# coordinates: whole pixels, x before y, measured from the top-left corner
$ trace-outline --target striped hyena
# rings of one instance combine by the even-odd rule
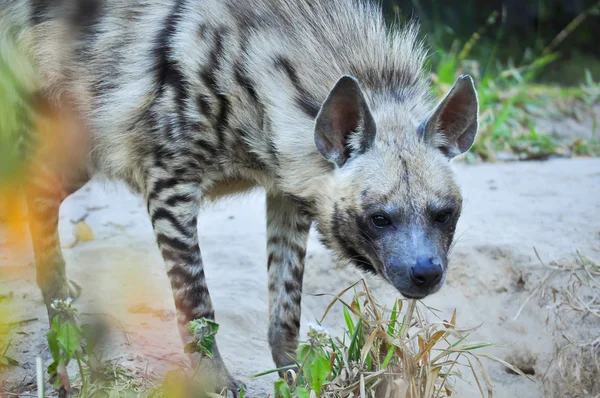
[[[423,67],[425,53],[412,26],[388,30],[378,7],[361,0],[63,0],[0,0],[2,34],[15,40],[31,57],[42,79],[32,96],[49,112],[75,114],[77,134],[62,134],[63,147],[85,148],[85,156],[69,156],[39,149],[26,191],[40,287],[51,315],[50,301],[70,297],[77,291],[67,278],[57,233],[58,212],[61,201],[95,174],[123,181],[145,198],[160,251],[167,266],[181,329],[192,319],[214,316],[198,244],[197,218],[202,202],[259,186],[266,189],[269,314],[268,338],[277,367],[288,365],[297,346],[304,261],[309,230],[314,221],[324,243],[341,258],[386,279],[406,297],[422,298],[438,290],[445,280],[448,254],[463,202],[448,161],[469,149],[476,135],[478,103],[471,77],[462,75],[441,102],[433,105]],[[220,384],[235,389],[236,383],[224,366],[217,349],[215,358],[208,363]],[[55,158],[74,157],[68,168]]]

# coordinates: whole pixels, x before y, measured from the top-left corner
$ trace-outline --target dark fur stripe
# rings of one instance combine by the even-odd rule
[[[166,83],[175,90],[175,102],[181,130],[184,130],[187,125],[185,114],[185,105],[189,95],[186,79],[181,70],[178,63],[173,62],[167,75]]]
[[[195,264],[200,261],[200,257],[194,253],[181,252],[177,252],[171,249],[163,248],[161,252],[164,258],[169,261],[176,262],[180,261],[186,264]]]
[[[267,149],[268,152],[276,166],[276,168],[279,168],[279,160],[277,148],[270,135],[266,135],[267,143],[268,146]]]
[[[199,74],[204,83],[211,91],[216,98],[219,104],[219,108],[214,125],[219,142],[220,148],[223,148],[225,143],[224,131],[228,126],[228,121],[231,105],[229,100],[226,95],[221,92],[217,79],[217,73],[220,69],[222,60],[224,56],[224,48],[223,44],[224,38],[227,33],[227,28],[220,28],[215,31],[214,47],[211,53],[208,67]]]
[[[305,253],[301,255],[299,255],[300,264],[296,266],[291,268],[291,272],[293,277],[295,281],[299,282],[301,284],[303,280],[303,272],[304,268],[303,266]]]
[[[166,245],[174,249],[184,252],[191,252],[195,249],[180,239],[169,237],[159,232],[156,236],[157,243],[161,246]]]
[[[281,236],[276,235],[269,237],[268,242],[268,246],[282,246],[288,248],[292,251],[300,255],[305,252],[305,248],[292,241]],[[299,230],[297,232],[303,232],[305,231]]]
[[[51,0],[30,0],[31,14],[31,20],[34,25],[40,24],[46,22],[49,18],[48,12],[51,4]]]
[[[182,182],[182,180],[178,178],[170,178],[166,179],[162,179],[155,182],[150,194],[148,198],[148,202],[155,200],[159,196],[161,192],[167,189],[170,189],[174,187],[178,184]]]
[[[293,281],[289,281],[287,280],[285,281],[284,282],[284,286],[285,292],[289,295],[293,294],[302,288],[300,286],[297,282]]]
[[[273,253],[269,253],[267,262],[267,266],[268,270],[270,269],[271,265],[275,260],[275,257]]]
[[[201,165],[206,165],[207,160],[211,160],[215,159],[218,155],[218,151],[213,144],[202,137],[199,137],[199,134],[203,136],[207,134],[207,127],[203,125],[196,123],[193,127],[193,132],[194,136],[193,141],[190,146],[188,155],[193,158]]]
[[[332,226],[333,236],[344,253],[345,257],[352,260],[350,261],[364,271],[375,274],[376,270],[367,258],[356,250],[354,245],[345,238],[341,233],[341,229],[342,221],[337,204],[334,207],[334,212]]]
[[[301,210],[304,215],[310,219],[314,216],[315,212],[315,206],[314,202],[305,199],[291,194],[286,194],[286,197],[290,198]],[[311,228],[311,223],[309,222],[303,225],[298,224],[298,229],[299,227],[301,232],[307,231]]]
[[[93,28],[98,22],[102,14],[104,6],[104,0],[79,0],[76,4],[75,11],[71,17],[71,23],[82,33],[86,35],[91,34]]]
[[[166,220],[181,233],[184,237],[189,237],[193,235],[193,226],[188,226],[181,224],[173,214],[167,210],[163,208],[159,208],[154,211],[151,218],[154,226],[158,220]]]
[[[249,96],[255,103],[259,103],[259,98],[253,83],[245,74],[242,66],[240,63],[236,63],[235,68],[235,78],[237,82],[241,87],[245,89]]]
[[[174,278],[177,282],[178,287],[182,287],[188,285],[193,285],[196,280],[192,277],[193,275],[191,271],[188,266],[182,265],[178,265],[172,267],[168,272],[169,278]]]
[[[199,110],[205,117],[210,118],[212,117],[212,105],[209,97],[206,96],[202,94],[199,94],[196,99],[196,102]]]
[[[175,297],[175,302],[176,308],[186,316],[185,324],[192,320],[203,318],[214,319],[214,310],[208,305],[203,305],[211,300],[203,294],[195,291],[186,292],[186,295],[182,297],[178,296]],[[172,284],[173,288],[177,289],[178,287]]]
[[[165,202],[166,205],[170,207],[174,207],[179,204],[184,203],[188,203],[194,201],[195,198],[191,195],[181,194],[177,194],[168,198]]]
[[[301,301],[302,291],[302,285],[298,283],[291,281],[285,281],[284,284],[284,289],[283,289],[287,296],[286,298],[288,302],[294,303],[298,303],[298,308]]]
[[[164,86],[167,80],[173,64],[170,58],[170,48],[169,43],[171,38],[176,31],[176,26],[179,20],[181,9],[183,5],[183,0],[176,0],[168,16],[165,21],[163,29],[161,29],[156,40],[156,45],[154,49],[154,58],[156,61],[156,66],[157,80],[159,84],[159,90],[162,92]]]
[[[289,60],[283,57],[277,57],[274,62],[275,67],[285,72],[297,92],[295,100],[300,109],[308,116],[314,119],[317,117],[320,107],[318,101],[311,97],[307,90],[302,86],[296,70]]]

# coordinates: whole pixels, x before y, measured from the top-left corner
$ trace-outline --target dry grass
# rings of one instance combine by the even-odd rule
[[[548,310],[547,325],[553,329],[555,344],[554,357],[544,376],[544,382],[547,390],[559,392],[561,396],[584,397],[600,397],[600,264],[579,254],[571,261],[543,264],[547,271],[539,286],[539,300]]]
[[[347,329],[344,336],[332,338],[317,330],[309,332],[309,341],[300,347],[300,372],[291,374],[292,389],[282,389],[278,396],[287,397],[296,397],[312,396],[334,398],[358,397],[362,398],[415,397],[446,397],[455,394],[455,380],[465,371],[472,374],[482,396],[492,396],[493,383],[487,372],[482,360],[489,359],[503,364],[515,372],[527,377],[520,370],[500,359],[480,351],[491,344],[483,342],[467,342],[469,335],[474,329],[465,329],[458,327],[456,309],[447,320],[439,318],[437,311],[414,300],[398,300],[392,309],[387,309],[378,303],[370,291],[365,280],[361,280],[335,296],[322,318],[321,323],[336,303],[342,303]],[[315,360],[301,361],[309,357],[308,348],[316,352],[316,357],[323,356],[329,365],[324,373],[325,379],[318,389],[314,389],[314,373],[307,375],[306,369],[312,369]],[[352,289],[357,290],[354,297],[350,303],[343,300],[344,295]],[[432,322],[426,320],[426,312],[439,319]]]

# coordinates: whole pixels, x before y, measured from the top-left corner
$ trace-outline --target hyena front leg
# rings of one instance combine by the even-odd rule
[[[281,367],[293,364],[298,344],[298,337],[300,325],[302,284],[307,241],[311,223],[310,219],[301,209],[296,202],[285,196],[274,194],[267,194],[267,241],[269,286],[269,324],[268,337],[271,348],[273,359],[277,367]]]
[[[184,344],[189,343],[192,338],[187,331],[188,322],[200,318],[215,319],[214,311],[206,282],[197,233],[197,221],[202,193],[200,186],[196,183],[181,181],[174,178],[159,179],[154,180],[148,195],[148,208],[158,244],[167,267],[167,272],[172,288],[177,314],[179,330]],[[203,358],[200,365],[199,377],[212,384],[217,393],[224,387],[236,395],[240,384],[231,376],[224,364],[215,343],[213,359]],[[199,357],[196,353],[191,359],[194,368],[198,363]]]
[[[58,232],[59,209],[63,200],[86,183],[88,179],[84,177],[75,182],[70,181],[66,182],[62,177],[43,164],[38,164],[33,170],[31,177],[26,180],[25,193],[27,203],[29,224],[36,265],[36,281],[41,290],[51,324],[53,317],[57,314],[51,305],[54,300],[65,300],[69,298],[75,299],[81,294],[81,287],[66,277],[65,262],[62,254]],[[60,316],[68,317],[67,313]]]

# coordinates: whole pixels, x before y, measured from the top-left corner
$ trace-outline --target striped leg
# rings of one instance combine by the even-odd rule
[[[74,192],[87,182],[87,178],[81,180],[75,184],[65,184],[62,179],[48,168],[42,166],[35,168],[35,173],[27,183],[25,190],[29,216],[29,223],[36,263],[36,278],[44,299],[49,315],[50,323],[56,312],[49,305],[56,299],[78,298],[81,288],[76,283],[69,280],[66,275],[65,264],[60,245],[58,230],[59,208],[63,200],[69,195]]]
[[[189,321],[201,318],[215,319],[214,311],[206,282],[197,234],[197,219],[201,196],[201,189],[197,183],[187,182],[173,178],[155,180],[148,196],[148,207],[159,248],[165,261],[177,311],[178,326],[184,345],[191,341],[186,327]],[[214,345],[214,359],[202,359],[199,376],[214,386],[217,392],[225,388],[236,394],[239,387],[238,382],[230,375],[223,362],[216,345]],[[194,356],[191,363],[195,367],[199,358]]]
[[[267,194],[267,240],[269,287],[269,312],[270,318],[268,336],[273,358],[277,368],[292,364],[298,344],[297,340],[300,326],[302,283],[307,241],[311,221],[295,202],[284,196],[273,194]]]

